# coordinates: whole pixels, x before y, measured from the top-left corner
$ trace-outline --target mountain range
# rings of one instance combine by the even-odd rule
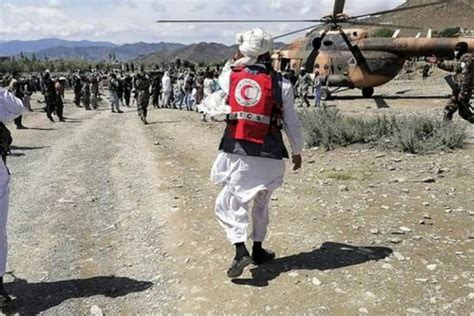
[[[236,51],[236,46],[228,46],[218,43],[199,43],[188,45],[176,43],[145,43],[141,42],[130,44],[118,45],[110,42],[76,41],[71,41],[53,38],[31,41],[0,41],[0,56],[10,56],[22,53],[28,56],[35,54],[36,58],[41,59],[47,58],[51,60],[58,59],[79,59],[97,62],[109,59],[112,54],[118,61],[129,61],[133,60],[149,64],[153,64],[171,61],[176,59],[187,60],[193,62],[220,62],[232,56]],[[421,9],[398,12],[370,20],[370,22],[389,23],[417,26],[422,30],[441,30],[448,27],[474,28],[474,0],[450,0],[445,4]],[[408,0],[401,7],[433,2],[435,0]],[[402,30],[402,36],[415,35],[418,31],[410,31]],[[280,48],[282,44],[277,44],[275,48]],[[292,36],[287,39],[292,41]]]
[[[119,61],[127,61],[165,50],[166,51],[172,51],[185,46],[184,44],[162,42],[158,43],[147,43],[141,42],[130,44],[119,45],[108,42],[78,41],[71,41],[54,38],[45,39],[30,41],[16,41],[0,42],[0,56],[7,56],[18,55],[22,53],[27,56],[35,55],[39,59],[58,60],[56,59],[74,60],[78,59],[92,61],[96,62],[106,60],[112,55]]]
[[[70,48],[83,47],[100,47],[113,48],[119,46],[115,44],[110,42],[97,42],[85,40],[78,41],[74,41],[64,40],[56,38],[47,38],[43,39],[26,41],[15,40],[11,41],[0,41],[0,56],[7,56],[20,54],[21,52],[26,53],[36,53],[43,50],[55,47],[65,47]]]

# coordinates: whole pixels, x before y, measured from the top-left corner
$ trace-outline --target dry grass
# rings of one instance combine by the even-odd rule
[[[321,146],[327,150],[331,150],[339,146],[346,146],[358,143],[368,144],[376,148],[419,154],[426,154],[449,149],[462,148],[467,137],[465,124],[451,122],[447,123],[437,119],[421,116],[380,116],[368,118],[344,116],[337,109],[329,108],[323,108],[314,110],[303,110],[300,114],[304,126],[305,140],[308,147]]]

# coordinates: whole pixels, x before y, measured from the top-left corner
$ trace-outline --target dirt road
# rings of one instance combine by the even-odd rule
[[[86,111],[67,105],[68,123],[48,123],[42,113],[28,114],[24,122],[30,130],[14,131],[15,147],[9,165],[13,175],[9,231],[10,249],[9,268],[18,279],[7,277],[8,289],[17,296],[16,311],[23,314],[43,312],[50,314],[88,313],[102,310],[105,314],[166,312],[177,313],[304,313],[339,315],[370,314],[468,314],[474,312],[473,238],[474,200],[473,190],[474,148],[470,145],[464,150],[421,157],[396,153],[383,153],[361,147],[339,149],[328,153],[318,150],[308,150],[304,152],[305,165],[303,170],[295,174],[289,172],[285,184],[273,198],[268,246],[277,252],[279,258],[269,265],[251,268],[239,279],[230,281],[224,273],[233,254],[213,213],[214,199],[219,189],[209,182],[208,177],[219,139],[221,127],[200,122],[196,113],[171,110],[151,110],[149,126],[143,126],[134,111],[128,110],[123,114],[111,114],[103,104],[100,111]],[[429,106],[413,101],[388,99],[388,108],[374,110],[398,113],[403,106],[425,112]],[[345,111],[369,111],[368,107],[377,108],[377,102],[356,99],[348,109],[346,99],[332,102]],[[439,111],[436,98],[428,110]]]

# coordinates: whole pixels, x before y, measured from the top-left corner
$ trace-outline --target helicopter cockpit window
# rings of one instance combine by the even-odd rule
[[[324,46],[327,46],[328,47],[333,45],[335,43],[331,40],[327,40],[323,41]]]

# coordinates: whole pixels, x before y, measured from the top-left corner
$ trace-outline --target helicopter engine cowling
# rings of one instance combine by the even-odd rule
[[[474,39],[470,38],[396,38],[398,39],[379,38],[375,39],[371,38],[371,39],[362,40],[357,43],[358,47],[363,51],[377,51],[390,52],[407,58],[412,57],[422,57],[434,55],[441,58],[452,58],[455,45],[460,42],[467,42],[470,52],[474,52]]]

